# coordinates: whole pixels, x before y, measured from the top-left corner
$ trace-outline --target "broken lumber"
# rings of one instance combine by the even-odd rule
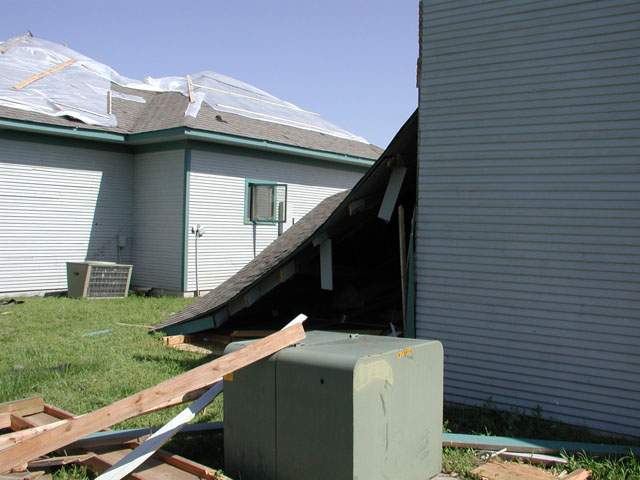
[[[23,416],[38,413],[44,411],[44,402],[42,396],[35,396],[29,398],[13,401],[6,402],[0,404],[0,413],[6,413]]]
[[[53,73],[74,63],[77,61],[77,58],[72,58],[64,62],[31,77],[13,86],[14,89],[20,89],[48,75]]]
[[[491,461],[471,471],[471,473],[487,480],[502,480],[509,479],[532,480],[557,480],[557,477],[543,469],[529,465],[511,462]]]
[[[150,457],[165,443],[177,433],[217,396],[222,392],[222,382],[218,382],[213,387],[190,406],[175,417],[168,423],[148,438],[139,446],[119,461],[112,467],[95,480],[120,480],[133,471]]]
[[[584,480],[588,479],[592,471],[581,468],[561,478],[564,480]]]
[[[184,393],[208,386],[221,380],[223,376],[270,355],[305,338],[305,333],[299,320],[278,332],[182,374],[95,411],[69,420],[62,420],[59,425],[16,444],[0,450],[0,472],[4,472],[20,466],[33,459],[58,449],[87,435],[138,415],[174,398],[177,392]]]
[[[187,82],[188,90],[189,103],[193,103],[195,102],[195,98],[193,89],[193,85],[191,76],[187,74],[186,77]]]
[[[31,36],[28,32],[7,45],[0,46],[0,53],[4,53],[15,46],[20,43],[27,38]]]
[[[96,455],[92,453],[87,454],[77,455],[57,457],[48,458],[33,460],[28,463],[28,467],[33,469],[48,468],[66,465],[72,463],[81,463]]]
[[[107,446],[124,444],[150,435],[158,431],[162,427],[153,427],[151,428],[139,428],[119,430],[108,430],[93,433],[67,446],[67,448],[77,448],[88,449],[99,446]],[[186,425],[178,434],[201,434],[215,432],[219,433],[223,431],[223,422],[210,422],[206,423],[201,423]]]

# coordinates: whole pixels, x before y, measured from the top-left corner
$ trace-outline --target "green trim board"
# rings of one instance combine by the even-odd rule
[[[472,448],[478,449],[495,450],[506,448],[512,452],[555,454],[563,452],[586,452],[604,455],[630,455],[628,454],[640,455],[640,447],[633,446],[602,444],[531,439],[451,433],[443,433],[442,443],[444,447]]]
[[[416,299],[415,272],[414,240],[414,232],[412,228],[409,238],[408,255],[408,277],[407,281],[408,285],[407,304],[407,308],[406,331],[404,336],[408,338],[416,338],[416,333],[415,329],[416,325],[415,305]]]
[[[20,131],[71,138],[90,140],[135,146],[142,146],[146,144],[167,142],[181,140],[198,140],[208,143],[215,143],[281,153],[291,155],[295,157],[305,157],[313,159],[345,164],[366,169],[374,164],[374,160],[342,154],[312,149],[245,137],[193,129],[186,127],[176,127],[168,129],[130,134],[126,134],[46,124],[41,124],[32,122],[0,118],[0,130],[7,130]]]
[[[165,336],[180,335],[195,333],[214,328],[216,327],[213,317],[210,315],[205,317],[196,319],[185,323],[172,325],[162,329]]]
[[[37,133],[28,131],[16,130],[5,130],[0,127],[0,139],[33,143],[85,149],[106,151],[118,153],[134,153],[134,148],[125,144],[108,143],[82,138],[73,138],[62,136],[57,136],[46,133]]]
[[[320,159],[329,161],[361,166],[367,168],[373,164],[374,160],[365,159],[358,157],[353,157],[348,155],[310,149],[272,142],[268,141],[217,133],[189,129],[185,129],[185,135],[190,138],[211,141],[218,143],[240,146],[262,150],[268,150],[300,156]]]
[[[183,228],[182,243],[182,265],[181,288],[182,292],[186,292],[188,285],[188,256],[189,234],[190,236],[188,221],[189,223],[189,207],[190,185],[191,157],[191,150],[187,145],[184,151],[183,186],[183,215],[182,224]]]
[[[232,145],[199,141],[189,141],[193,150],[216,153],[231,155],[241,155],[245,157],[292,163],[300,165],[320,167],[321,168],[329,168],[326,161],[321,159],[307,157],[303,157],[284,152],[243,148],[241,145]],[[363,174],[368,171],[369,166],[356,165],[336,162],[331,164],[330,169]]]
[[[96,140],[106,142],[110,142],[121,143],[126,141],[126,135],[122,134],[103,131],[98,130],[82,129],[75,127],[67,127],[16,120],[4,118],[0,118],[0,130],[5,129],[60,136],[65,136],[90,140]]]
[[[141,145],[130,146],[134,154],[139,154],[161,152],[175,150],[182,150],[186,148],[190,145],[190,142],[186,140],[175,140],[158,143],[153,143]]]

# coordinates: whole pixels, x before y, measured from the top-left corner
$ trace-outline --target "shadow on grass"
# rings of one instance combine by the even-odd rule
[[[483,406],[470,407],[452,404],[446,404],[444,408],[444,422],[445,430],[449,432],[499,436],[546,440],[633,445],[640,445],[640,439],[636,439],[598,433],[583,427],[570,425],[556,421],[552,418],[543,418],[543,413],[540,408],[528,411],[524,409],[499,410],[489,399]]]
[[[171,452],[202,464],[213,469],[219,470],[224,468],[224,450],[223,433],[209,433],[207,434],[191,436],[187,435],[178,437],[173,439],[167,444],[163,448]]]
[[[174,357],[159,355],[139,355],[137,354],[132,357],[135,361],[143,363],[146,362],[154,362],[163,365],[169,365],[173,367],[178,366],[180,370],[185,372],[209,362],[215,358],[214,356],[207,356],[199,358],[183,358],[177,359]]]

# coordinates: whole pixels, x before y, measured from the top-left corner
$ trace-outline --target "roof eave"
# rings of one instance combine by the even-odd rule
[[[41,134],[75,138],[86,140],[90,140],[113,143],[122,143],[126,142],[126,135],[118,133],[99,130],[83,129],[76,127],[69,127],[4,118],[0,118],[0,130],[10,130]]]
[[[376,160],[372,159],[284,144],[257,139],[183,127],[177,127],[161,130],[130,134],[123,134],[99,130],[70,127],[17,120],[0,118],[0,130],[10,130],[105,142],[126,144],[133,146],[187,139],[279,153],[291,155],[360,167],[365,169],[374,164]]]

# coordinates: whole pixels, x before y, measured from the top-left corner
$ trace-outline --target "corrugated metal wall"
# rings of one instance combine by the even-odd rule
[[[172,150],[135,155],[133,200],[134,204],[134,237],[133,241],[134,263],[132,285],[144,287],[161,289],[167,294],[182,293],[183,233],[185,150]]]
[[[117,238],[119,233],[130,237],[132,233],[131,189],[133,181],[132,156],[128,154],[26,141],[0,139],[0,294],[37,293],[45,291],[67,290],[66,262],[90,260],[118,261]],[[131,262],[131,248],[121,250],[121,262]]]
[[[211,290],[235,273],[253,258],[254,246],[253,225],[244,224],[245,193],[245,179],[270,181],[288,184],[288,224],[300,218],[326,197],[353,186],[362,174],[342,169],[328,168],[307,164],[279,161],[271,159],[225,153],[216,153],[193,149],[191,156],[189,211],[189,226],[200,224],[205,227],[206,233],[198,242],[199,290]],[[277,225],[256,225],[256,255],[277,237]],[[188,290],[195,291],[195,236],[190,234],[188,252]]]
[[[640,56],[640,4],[636,1],[504,1],[485,2],[425,1],[422,7],[422,72],[420,81],[419,184],[417,244],[417,335],[443,340],[446,355],[445,392],[448,401],[479,404],[491,398],[496,405],[534,408],[539,405],[545,415],[606,430],[637,435],[640,430]]]

